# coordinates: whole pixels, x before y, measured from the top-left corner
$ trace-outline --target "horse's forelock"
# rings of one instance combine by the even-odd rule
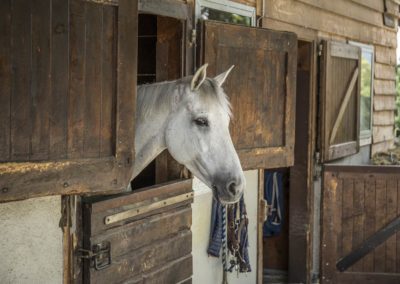
[[[223,90],[214,79],[210,78],[206,78],[202,85],[200,86],[199,91],[200,95],[203,96],[210,98],[213,100],[217,99],[217,101],[230,117],[232,116],[231,107],[230,103],[227,96],[226,95]]]

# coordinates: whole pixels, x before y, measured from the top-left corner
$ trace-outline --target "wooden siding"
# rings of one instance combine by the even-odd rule
[[[393,116],[387,113],[395,110],[395,80],[396,48],[397,44],[396,33],[397,29],[386,27],[383,23],[384,1],[368,0],[340,0],[330,1],[308,0],[264,0],[264,7],[266,17],[263,21],[263,27],[296,32],[300,38],[309,40],[330,39],[355,41],[374,46],[375,50],[375,78],[374,87],[375,93],[373,105],[374,115],[380,116],[379,120],[373,119],[374,135],[380,132],[375,130],[382,127],[394,126]],[[372,153],[388,149],[387,147],[393,144],[393,134],[385,136],[384,141],[377,137],[373,137]],[[395,17],[399,17],[398,1],[387,0],[387,11]],[[386,117],[382,121],[382,116]]]
[[[256,7],[257,3],[257,0],[232,0],[232,2],[234,2],[242,4],[253,7]]]

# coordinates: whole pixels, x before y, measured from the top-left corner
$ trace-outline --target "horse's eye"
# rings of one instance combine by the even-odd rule
[[[207,119],[205,118],[198,118],[194,120],[194,121],[197,126],[204,127],[208,127],[209,125],[209,123]]]

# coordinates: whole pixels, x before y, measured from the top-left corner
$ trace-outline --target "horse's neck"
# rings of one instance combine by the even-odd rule
[[[166,149],[165,136],[164,134],[167,120],[170,112],[168,109],[162,108],[153,111],[149,111],[150,115],[143,115],[142,112],[145,111],[141,108],[142,104],[137,104],[137,116],[135,138],[135,160],[133,176],[132,178],[136,177],[140,172],[164,150]],[[138,89],[138,102],[142,101],[144,96],[157,96],[162,92],[164,88],[160,88],[158,83],[153,85],[147,85],[144,87]],[[171,95],[173,94],[160,94],[162,95]],[[168,82],[163,84],[169,84]]]

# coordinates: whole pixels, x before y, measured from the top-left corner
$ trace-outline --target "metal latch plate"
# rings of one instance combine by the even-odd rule
[[[82,254],[78,257],[85,259],[87,259],[91,261],[90,265],[96,269],[97,270],[101,270],[106,268],[111,265],[111,246],[110,242],[106,241],[101,243],[92,246],[92,250],[82,249],[77,250]]]

